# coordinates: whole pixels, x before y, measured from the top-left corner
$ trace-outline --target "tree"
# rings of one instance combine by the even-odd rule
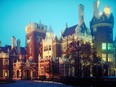
[[[97,56],[97,53],[95,49],[93,49],[92,56],[93,59],[92,64],[92,72],[93,76],[98,77],[99,77],[103,76],[103,72],[101,60],[101,57]]]
[[[58,65],[57,62],[53,61],[48,60],[50,61],[49,62],[46,66],[45,69],[46,73],[52,74],[51,75],[51,76],[56,75],[60,74],[59,73]]]
[[[75,61],[74,63],[75,69],[75,76],[80,77],[89,77],[90,75],[91,74],[92,74],[97,77],[102,75],[102,71],[101,73],[102,69],[101,58],[97,56],[97,54],[94,48],[94,50],[93,50],[91,45],[89,44],[91,43],[84,43],[81,41],[82,42],[78,41],[73,41],[75,42],[70,43],[70,45],[67,52],[66,57],[70,58],[68,57],[71,56],[70,61],[71,59]],[[96,71],[98,72],[95,72]]]

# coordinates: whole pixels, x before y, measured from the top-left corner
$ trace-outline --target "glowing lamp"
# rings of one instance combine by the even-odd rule
[[[104,8],[104,13],[106,14],[110,14],[110,8],[108,6]]]

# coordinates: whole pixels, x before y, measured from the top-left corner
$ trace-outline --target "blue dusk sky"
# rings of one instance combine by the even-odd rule
[[[65,29],[66,22],[68,23],[68,27],[72,26],[78,23],[78,6],[79,4],[83,4],[85,6],[84,17],[85,22],[87,27],[90,28],[89,23],[92,18],[93,14],[93,2],[96,0],[0,0],[0,41],[2,41],[2,46],[6,45],[11,45],[11,37],[15,35],[16,39],[20,39],[21,41],[21,46],[25,46],[25,38],[26,34],[25,31],[25,27],[28,23],[32,22],[36,22],[39,23],[41,19],[41,22],[49,27],[51,25],[54,32],[59,38],[60,36],[60,31]],[[100,9],[99,7],[100,12],[103,12],[104,7],[109,6],[110,6],[111,10],[114,16],[114,22],[116,20],[115,15],[116,17],[116,0],[100,0]],[[113,35],[115,38],[116,34],[116,23],[114,23],[114,28]]]

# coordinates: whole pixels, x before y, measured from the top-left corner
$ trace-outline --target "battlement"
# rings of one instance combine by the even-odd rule
[[[104,13],[103,14],[98,17],[100,18],[93,17],[91,21],[90,20],[90,25],[92,28],[95,27],[104,26],[108,26],[113,27],[114,23],[114,18],[112,14],[112,13],[108,15]]]

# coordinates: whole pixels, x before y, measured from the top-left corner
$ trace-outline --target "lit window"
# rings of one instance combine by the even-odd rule
[[[102,54],[102,57],[103,61],[106,61],[106,54],[104,54],[106,53]]]
[[[44,69],[45,68],[41,67],[41,74],[44,74]]]
[[[7,70],[3,70],[3,75],[4,77],[8,77],[9,75],[9,71]]]
[[[5,77],[9,76],[8,75],[7,71],[6,73],[5,71]]]
[[[48,51],[48,46],[45,46],[44,49],[44,51]]]
[[[108,61],[111,62],[113,61],[113,54],[108,54]]]
[[[113,45],[110,43],[108,43],[108,50],[112,50],[113,49]]]
[[[106,43],[102,43],[102,50],[106,50]]]

